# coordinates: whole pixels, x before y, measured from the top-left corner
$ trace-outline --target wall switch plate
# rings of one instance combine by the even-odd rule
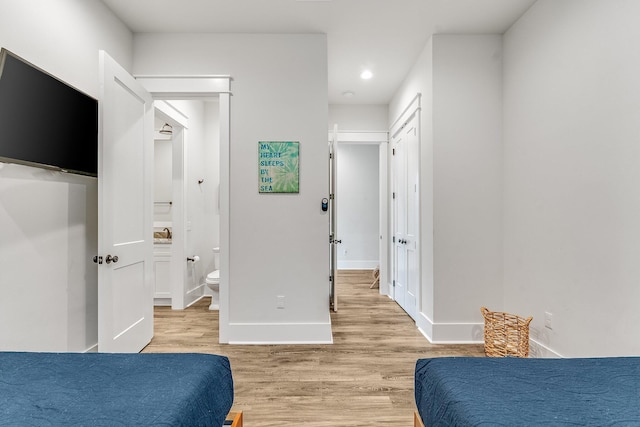
[[[544,326],[549,329],[553,329],[552,326],[552,318],[553,316],[551,312],[545,312],[544,315]]]
[[[285,307],[285,296],[277,296],[277,308],[280,309],[284,309]]]

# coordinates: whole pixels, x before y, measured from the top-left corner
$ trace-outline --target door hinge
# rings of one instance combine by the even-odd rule
[[[394,191],[392,194],[392,199],[395,199],[396,198],[396,194]]]
[[[333,153],[329,153],[329,158],[332,159],[333,159]]]
[[[392,155],[395,155],[395,148],[393,148],[392,151]]]
[[[334,200],[334,194],[330,194],[329,196],[330,200]]]
[[[395,236],[393,236],[392,241],[394,244],[396,240],[395,237]]]
[[[397,281],[393,280],[392,285],[394,288],[396,286],[396,282]]]
[[[100,265],[103,264],[103,257],[101,256],[97,256],[97,255],[93,257],[93,262]]]
[[[332,282],[333,282],[333,275],[330,275],[329,277],[329,281]]]
[[[329,237],[329,242],[330,244],[333,243],[334,239],[334,235],[332,234],[330,234]]]

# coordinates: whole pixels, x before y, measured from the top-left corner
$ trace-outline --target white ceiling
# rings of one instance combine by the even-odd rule
[[[326,33],[328,45],[328,92],[330,104],[387,104],[431,35],[437,33],[503,33],[537,0],[101,0],[134,32],[204,32],[227,33]],[[366,68],[372,69],[374,77],[367,81],[360,80],[359,73]],[[356,95],[348,99],[341,94],[351,90]]]

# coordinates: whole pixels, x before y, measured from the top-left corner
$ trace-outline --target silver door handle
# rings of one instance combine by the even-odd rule
[[[109,254],[106,257],[105,262],[108,264],[112,263],[110,262],[117,263],[118,261],[118,256],[113,256]]]

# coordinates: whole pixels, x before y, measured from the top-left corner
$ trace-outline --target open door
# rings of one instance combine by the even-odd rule
[[[100,54],[101,88],[99,109],[98,224],[98,293],[98,351],[103,352],[138,352],[151,341],[153,334],[153,243],[152,238],[153,174],[153,99],[132,76],[102,50]]]
[[[333,132],[330,137],[329,146],[330,150],[329,171],[330,195],[329,200],[330,210],[329,208],[330,218],[330,235],[329,239],[330,247],[330,267],[331,271],[330,286],[330,306],[333,311],[337,312],[338,308],[338,301],[336,289],[337,273],[337,244],[342,243],[337,238],[337,125],[335,125]]]

